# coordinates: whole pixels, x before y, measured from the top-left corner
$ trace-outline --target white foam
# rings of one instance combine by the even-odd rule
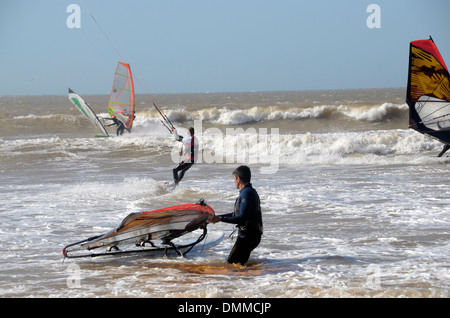
[[[205,108],[198,110],[188,110],[183,107],[165,110],[165,113],[171,121],[181,123],[188,121],[199,120],[211,123],[225,125],[238,125],[255,122],[264,122],[284,120],[293,120],[329,118],[339,116],[347,117],[355,120],[372,122],[389,120],[390,118],[398,116],[405,112],[409,107],[405,104],[400,104],[384,103],[380,105],[363,106],[343,105],[321,105],[301,107],[288,107],[284,105],[268,106],[255,106],[247,108],[241,108],[237,109],[225,107],[218,108],[216,107]],[[155,111],[137,113],[137,121],[140,115],[139,121],[152,120],[159,120],[160,115]]]
[[[440,151],[441,144],[436,141],[411,130],[383,130],[359,132],[289,134],[274,135],[270,130],[263,131],[267,134],[251,133],[247,130],[239,134],[220,135],[204,133],[201,141],[202,149],[215,150],[215,153],[223,154],[222,162],[238,162],[237,155],[244,153],[248,161],[256,153],[260,163],[271,156],[277,156],[280,163],[285,164],[299,165],[340,163],[341,164],[386,164],[406,160],[403,156],[408,156],[408,160],[430,160],[430,152]],[[234,160],[226,161],[227,152],[235,155]],[[276,144],[277,148],[270,148]],[[434,155],[432,161],[436,159]]]

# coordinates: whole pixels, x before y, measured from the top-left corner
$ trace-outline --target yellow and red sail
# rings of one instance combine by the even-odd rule
[[[410,45],[409,70],[406,101],[409,107],[410,113],[410,128],[414,129],[422,133],[433,137],[447,145],[450,145],[450,85],[449,72],[445,63],[440,53],[431,37],[431,39],[412,41]]]

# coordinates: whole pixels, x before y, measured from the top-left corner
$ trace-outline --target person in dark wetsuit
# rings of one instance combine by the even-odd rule
[[[103,118],[107,120],[111,120],[114,122],[111,124],[106,126],[108,127],[113,125],[117,125],[118,126],[116,134],[118,135],[116,136],[122,135],[124,131],[125,127],[122,121],[121,121],[115,116],[111,117],[113,118]]]
[[[248,260],[252,251],[259,245],[263,231],[263,226],[259,195],[250,182],[251,178],[251,172],[249,167],[245,166],[240,166],[233,171],[235,186],[241,191],[235,203],[234,212],[213,217],[210,223],[216,223],[221,221],[227,223],[236,224],[238,228],[238,236],[234,245],[228,257],[227,262],[244,265]]]
[[[184,176],[185,172],[191,168],[197,159],[199,143],[198,139],[194,135],[194,127],[189,128],[190,137],[183,138],[183,136],[179,136],[175,128],[171,129],[174,135],[175,140],[183,143],[185,150],[186,159],[179,163],[173,170],[174,183],[177,184],[181,181]]]

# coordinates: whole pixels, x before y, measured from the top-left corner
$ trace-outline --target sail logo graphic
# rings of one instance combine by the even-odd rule
[[[374,28],[378,29],[381,28],[381,10],[379,5],[375,4],[371,4],[367,6],[366,12],[371,14],[367,17],[366,24],[369,29],[374,29]]]
[[[67,17],[66,22],[66,24],[69,29],[80,28],[81,28],[81,10],[79,5],[75,4],[69,4],[71,5],[67,6],[66,12],[71,14]]]

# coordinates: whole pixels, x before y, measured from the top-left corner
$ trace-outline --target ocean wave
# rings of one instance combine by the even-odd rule
[[[340,110],[344,116],[358,120],[362,120],[371,122],[384,121],[404,116],[407,114],[408,107],[405,103],[401,105],[389,103],[382,103],[384,104],[373,106],[361,106],[357,107],[339,106],[339,112]]]
[[[165,110],[165,113],[171,121],[181,123],[196,120],[200,120],[214,124],[225,125],[239,125],[257,122],[270,122],[284,120],[326,119],[343,120],[343,119],[370,122],[384,122],[407,115],[408,108],[406,104],[401,105],[389,103],[384,103],[380,105],[360,106],[338,105],[321,105],[309,107],[258,106],[237,109],[229,108],[206,108],[198,110],[187,110],[184,108]],[[159,115],[156,111],[152,112],[141,113],[140,115],[150,120],[159,120]]]
[[[230,136],[210,136],[206,134],[202,136],[202,148],[209,157],[213,157],[219,162],[248,163],[265,163],[276,162],[280,164],[296,165],[323,164],[389,164],[395,162],[408,162],[436,160],[437,152],[441,150],[443,144],[411,130],[397,130],[382,130],[362,132],[323,133],[288,134],[271,134],[269,130],[267,134],[252,134],[247,133]]]
[[[437,160],[448,160],[445,158],[435,158],[442,148],[442,144],[412,130],[375,130],[360,132],[278,134],[278,130],[264,129],[235,130],[234,133],[222,134],[216,129],[206,129],[196,134],[201,144],[198,164],[254,164],[264,166],[275,165],[289,165],[300,166],[314,164],[378,164],[435,162]],[[110,138],[62,138],[58,137],[9,140],[0,139],[0,150],[4,155],[4,159],[18,160],[22,155],[27,158],[54,159],[71,157],[82,158],[95,158],[106,153],[115,156],[125,155],[132,160],[140,160],[148,155],[156,162],[176,164],[180,158],[180,143],[173,140],[166,132],[165,137],[144,135],[139,133]]]
[[[188,110],[182,107],[175,109],[168,109],[163,111],[174,124],[180,124],[200,120],[211,125],[230,126],[236,126],[245,124],[284,121],[322,120],[325,127],[332,126],[344,122],[348,125],[366,123],[385,123],[395,120],[407,121],[407,105],[400,105],[389,103],[384,103],[380,105],[363,106],[335,105],[320,105],[308,107],[286,107],[282,105],[272,106],[255,106],[248,108],[242,108],[212,107],[192,110]],[[93,132],[98,131],[82,114],[53,113],[55,114],[38,115],[30,114],[0,119],[1,129],[6,136],[10,130],[15,131],[25,130],[29,132],[44,133],[58,133],[62,132],[75,133],[79,131],[88,131],[90,126]],[[161,117],[157,110],[152,110],[137,111],[134,125],[135,129],[142,129],[151,130],[159,125]],[[106,114],[97,114],[101,118],[110,116]]]

